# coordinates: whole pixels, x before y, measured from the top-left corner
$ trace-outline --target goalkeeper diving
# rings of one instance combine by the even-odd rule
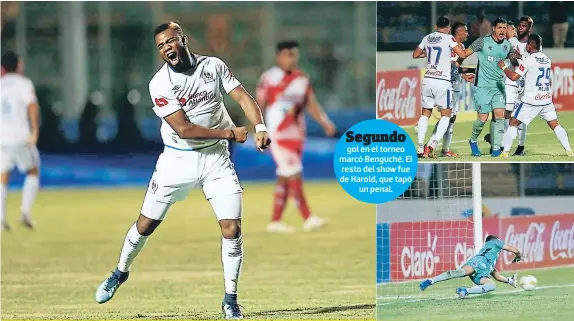
[[[512,262],[515,263],[521,261],[522,257],[519,249],[511,245],[505,243],[495,236],[489,234],[483,247],[478,254],[471,258],[459,269],[447,271],[433,278],[421,282],[419,286],[422,292],[428,287],[435,283],[451,279],[464,277],[468,276],[476,286],[469,288],[457,288],[456,292],[461,299],[471,294],[481,294],[496,290],[496,284],[490,278],[491,275],[497,281],[508,284],[516,288],[517,286],[517,272],[511,277],[506,277],[500,274],[495,268],[498,257],[502,250],[514,253],[515,257]]]

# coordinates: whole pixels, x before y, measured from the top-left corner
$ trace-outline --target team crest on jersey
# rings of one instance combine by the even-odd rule
[[[492,50],[493,48],[494,47],[490,46],[489,45],[488,50]]]
[[[150,187],[152,194],[155,194],[156,190],[157,192],[158,186],[158,185],[156,181],[154,179],[151,183]]]
[[[203,71],[201,77],[205,82],[206,84],[215,81],[214,77],[212,73],[208,71]]]
[[[507,49],[507,45],[503,45],[505,46],[503,48],[505,52]]]

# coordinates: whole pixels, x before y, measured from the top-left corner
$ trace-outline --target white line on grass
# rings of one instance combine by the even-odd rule
[[[547,131],[541,132],[527,132],[527,136],[526,137],[538,135],[545,135],[553,132],[549,129]],[[453,141],[452,140],[451,144],[457,144],[468,143],[468,139],[465,140]],[[564,129],[568,132],[574,132],[574,128],[570,129]]]
[[[456,298],[456,296],[426,296],[422,298],[415,296],[404,296],[400,297],[377,297],[377,300],[390,300],[395,301],[401,299],[406,301],[410,303],[415,302],[435,300],[451,300]],[[569,284],[568,285],[564,285],[542,286],[538,287],[533,291],[556,288],[561,288],[574,287],[574,284]],[[517,293],[522,292],[527,292],[522,289],[516,289],[518,290],[513,290],[501,292],[494,292],[490,294],[500,295]],[[385,303],[378,303],[377,301],[377,306],[391,305],[396,303],[393,302]],[[477,297],[486,294],[479,294],[478,295],[474,295],[471,297]]]

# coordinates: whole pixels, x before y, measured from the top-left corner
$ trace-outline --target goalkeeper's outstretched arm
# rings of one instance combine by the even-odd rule
[[[513,262],[514,263],[521,261],[522,258],[520,250],[516,247],[509,244],[505,244],[503,248],[503,250],[510,252],[516,255],[514,259]]]
[[[517,279],[517,273],[515,273],[513,277],[506,277],[502,275],[495,269],[491,272],[491,276],[496,280],[502,283],[505,283],[510,285],[514,287],[517,287],[517,282],[516,277]]]

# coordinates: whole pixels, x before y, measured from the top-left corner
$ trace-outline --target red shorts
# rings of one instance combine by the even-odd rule
[[[294,175],[302,172],[302,160],[303,142],[298,142],[284,141],[280,140],[273,143],[270,148],[272,156],[277,166],[276,175],[285,177]]]

